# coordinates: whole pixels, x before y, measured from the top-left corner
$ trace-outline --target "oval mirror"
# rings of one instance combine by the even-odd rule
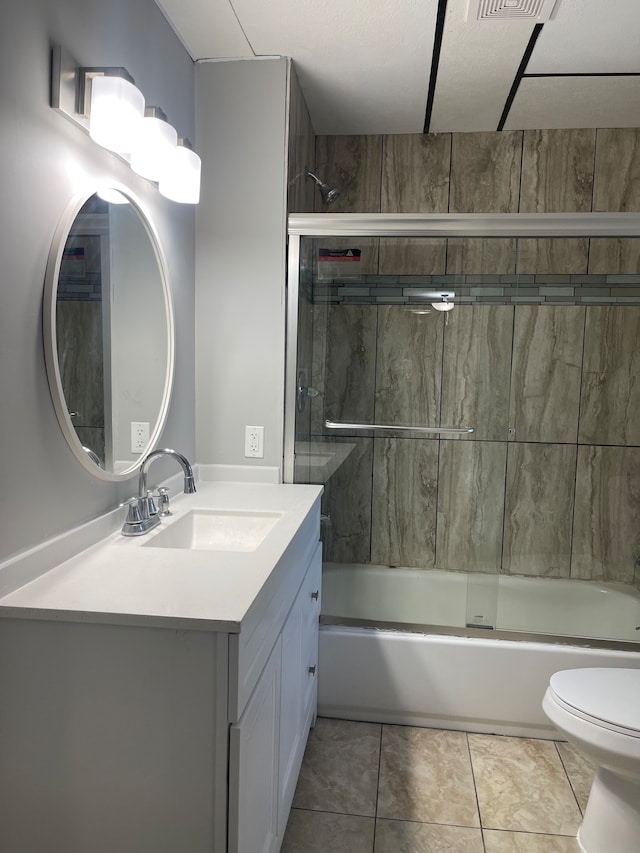
[[[124,480],[138,468],[142,455],[156,443],[167,415],[173,374],[173,318],[166,265],[154,229],[129,193],[113,190],[73,200],[56,230],[47,265],[43,311],[45,357],[51,395],[60,425],[73,454],[88,471],[103,480]]]

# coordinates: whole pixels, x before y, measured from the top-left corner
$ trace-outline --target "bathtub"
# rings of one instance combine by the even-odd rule
[[[640,667],[640,594],[627,585],[424,570],[325,564],[323,576],[318,695],[320,715],[347,719],[440,727],[474,732],[549,738],[558,736],[540,706],[550,677],[557,670],[581,667],[608,666]]]

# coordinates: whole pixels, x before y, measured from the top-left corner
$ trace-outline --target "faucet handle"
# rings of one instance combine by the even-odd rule
[[[146,511],[149,517],[155,517],[158,513],[158,509],[155,502],[153,492],[151,489],[147,489],[146,494],[142,501],[143,505],[146,507]],[[143,509],[143,516],[145,513],[145,509]]]
[[[127,506],[128,508],[125,524],[139,524],[143,519],[139,498],[134,496],[118,506],[122,507]]]
[[[158,487],[156,496],[158,499],[158,515],[161,517],[166,517],[172,515],[172,513],[169,508],[169,489],[165,487]]]
[[[157,509],[154,515],[150,515],[149,510],[149,496],[136,496],[119,505],[128,507],[127,517],[122,527],[122,534],[126,536],[135,536],[143,534],[160,524],[160,519],[157,514]],[[155,510],[155,505],[151,497],[151,501]]]

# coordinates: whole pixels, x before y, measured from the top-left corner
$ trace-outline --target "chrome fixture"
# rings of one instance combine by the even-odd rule
[[[133,536],[142,535],[160,524],[160,517],[171,514],[168,508],[169,501],[166,489],[158,489],[158,494],[154,496],[151,490],[147,488],[147,472],[151,461],[159,457],[164,456],[175,459],[182,468],[184,476],[184,494],[196,493],[196,489],[192,467],[186,458],[180,453],[171,449],[158,449],[148,454],[143,460],[140,466],[138,490],[138,496],[127,501],[128,509],[127,517],[122,528],[122,534],[126,536]],[[155,496],[159,498],[160,509],[155,502]]]
[[[103,463],[97,453],[87,446],[83,445],[82,450],[84,451],[94,464],[101,468],[103,467]]]
[[[201,160],[186,139],[179,138],[177,132],[167,121],[166,116],[160,107],[146,105],[144,96],[127,70],[121,67],[83,67],[66,51],[57,45],[52,48],[51,77],[51,106],[87,131],[97,144],[119,155],[128,162],[134,172],[149,180],[159,183],[160,193],[178,203],[198,204],[200,189]]]
[[[322,181],[314,174],[310,171],[307,171],[306,175],[307,179],[310,178],[315,182],[320,192],[324,204],[329,205],[336,201],[340,194],[339,190],[330,186]]]
[[[454,307],[454,303],[447,301],[456,295],[453,293],[441,293],[441,301],[431,303],[432,307],[437,310],[443,312],[451,311]]]
[[[298,373],[298,379],[296,393],[296,407],[298,412],[301,413],[304,411],[305,407],[306,398],[313,398],[319,396],[319,391],[311,386],[307,386],[305,372],[301,370]]]
[[[433,427],[421,426],[399,425],[369,424],[345,423],[325,420],[325,428],[332,429],[371,430],[412,431],[433,434],[451,434],[456,435],[474,433],[474,428]]]

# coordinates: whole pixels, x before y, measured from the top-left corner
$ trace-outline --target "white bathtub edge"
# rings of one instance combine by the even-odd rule
[[[318,713],[322,716],[364,721],[425,726],[473,732],[550,739],[561,739],[542,711],[541,703],[551,675],[558,670],[594,666],[615,666],[640,668],[640,653],[504,640],[469,638],[325,626],[320,630]]]

